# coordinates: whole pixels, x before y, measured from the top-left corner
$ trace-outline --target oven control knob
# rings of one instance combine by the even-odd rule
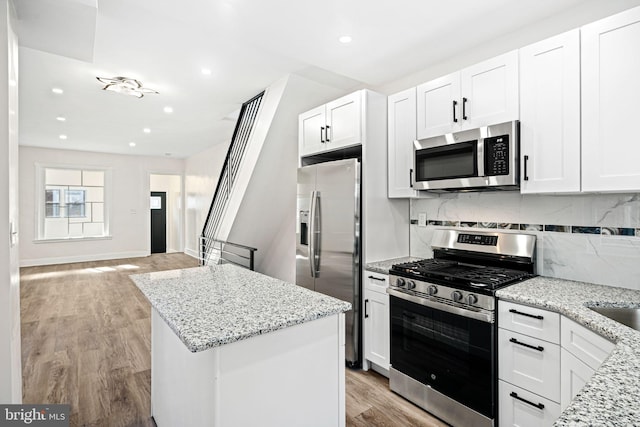
[[[462,293],[459,291],[453,291],[451,295],[451,299],[452,298],[454,302],[458,302],[462,301],[463,297]]]
[[[399,287],[404,287],[405,285],[405,280],[402,278],[397,278],[396,282],[396,286]]]
[[[410,290],[415,289],[416,285],[416,283],[412,280],[408,280],[406,286],[408,290]]]
[[[433,285],[429,285],[427,289],[428,294],[431,296],[436,295],[438,291],[438,290],[437,286]]]
[[[469,294],[468,296],[467,294],[467,303],[470,305],[476,304],[478,302],[478,298],[477,296],[473,294]]]

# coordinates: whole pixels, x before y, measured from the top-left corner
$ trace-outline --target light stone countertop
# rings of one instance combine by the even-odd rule
[[[129,276],[155,309],[191,352],[201,351],[350,310],[352,304],[262,274],[229,264],[149,273]]]
[[[408,262],[411,262],[423,259],[424,258],[406,256],[408,257],[403,257],[373,262],[365,264],[365,270],[387,275],[392,265],[397,264]]]
[[[566,409],[554,425],[559,426],[625,426],[640,425],[640,333],[628,327],[590,310],[589,306],[618,307],[640,307],[640,291],[544,277],[536,277],[497,291],[496,295],[501,299],[529,305],[557,312],[571,319],[615,343],[616,347]]]

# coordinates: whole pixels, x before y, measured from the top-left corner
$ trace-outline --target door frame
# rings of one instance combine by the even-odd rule
[[[172,176],[180,178],[180,204],[181,209],[176,209],[175,213],[178,217],[178,247],[173,249],[178,253],[183,253],[185,248],[185,203],[186,199],[185,194],[185,178],[184,173],[177,173],[174,171],[158,170],[147,171],[147,179],[145,183],[145,197],[144,201],[145,217],[146,240],[145,249],[147,255],[151,255],[151,211],[150,207],[151,179],[152,175]],[[169,200],[169,194],[167,191],[167,213],[171,206]],[[166,248],[169,249],[169,244]]]

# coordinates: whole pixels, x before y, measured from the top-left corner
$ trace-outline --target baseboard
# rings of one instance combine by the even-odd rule
[[[79,262],[98,261],[115,259],[134,258],[145,257],[150,255],[150,253],[145,251],[133,251],[129,252],[110,253],[102,254],[91,254],[63,257],[58,257],[34,259],[20,260],[20,267],[25,267],[49,265],[72,263]]]
[[[199,259],[199,253],[195,250],[189,248],[185,248],[184,252],[185,254],[197,259]]]

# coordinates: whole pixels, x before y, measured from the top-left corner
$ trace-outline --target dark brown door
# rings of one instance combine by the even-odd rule
[[[166,253],[166,192],[151,192],[151,241],[151,253]]]

